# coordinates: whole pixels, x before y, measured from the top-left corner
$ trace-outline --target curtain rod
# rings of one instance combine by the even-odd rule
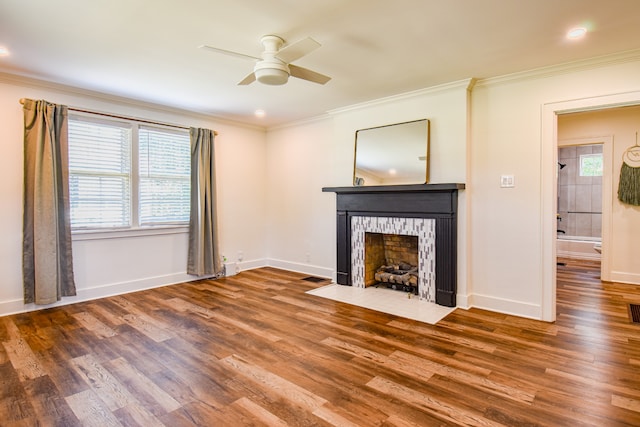
[[[128,117],[114,114],[98,112],[72,107],[67,107],[71,111],[85,113],[107,117],[119,119],[129,120],[133,120],[139,122],[149,124],[160,125],[180,129],[189,130],[191,127],[160,122],[143,119]],[[21,98],[19,101],[23,106],[26,98]],[[219,132],[213,131],[214,135],[217,136]]]

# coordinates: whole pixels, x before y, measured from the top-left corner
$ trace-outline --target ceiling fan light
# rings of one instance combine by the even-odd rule
[[[284,84],[288,81],[289,75],[286,71],[280,69],[274,68],[261,68],[254,71],[257,80],[263,84],[272,85],[280,85]]]

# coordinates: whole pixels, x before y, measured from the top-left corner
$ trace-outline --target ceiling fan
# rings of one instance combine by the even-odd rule
[[[206,45],[198,46],[200,48],[219,53],[256,61],[253,72],[240,81],[237,85],[247,85],[257,80],[266,85],[280,85],[285,84],[290,76],[320,84],[326,84],[331,78],[311,70],[290,63],[306,55],[321,46],[318,42],[309,37],[284,47],[284,40],[280,37],[273,35],[267,35],[260,38],[264,48],[261,58]]]

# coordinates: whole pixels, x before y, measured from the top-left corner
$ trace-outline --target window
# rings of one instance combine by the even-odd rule
[[[71,229],[107,229],[188,223],[190,207],[190,142],[188,132],[157,127],[144,126],[136,122],[103,120],[82,116],[69,117],[69,172],[71,216]]]
[[[171,132],[146,127],[139,130],[139,167],[140,179],[139,183],[140,203],[139,219],[141,225],[148,225],[172,223],[185,223],[189,221],[190,207],[190,146],[189,135],[183,132]]]
[[[76,228],[129,227],[131,223],[131,126],[115,125],[70,119],[68,127],[69,141],[69,179],[71,214],[71,227]]]
[[[603,170],[603,160],[602,153],[595,154],[586,154],[580,155],[580,176],[602,176]]]

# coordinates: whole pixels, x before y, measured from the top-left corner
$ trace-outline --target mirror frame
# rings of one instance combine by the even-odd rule
[[[429,183],[430,165],[430,123],[429,119],[420,119],[397,123],[356,130],[355,135],[354,162],[352,184],[354,186],[376,186],[381,185],[385,186],[396,185],[425,184]],[[410,125],[414,124],[424,122],[426,134],[426,141],[424,141],[424,156],[420,155],[419,157],[425,157],[425,166],[424,181],[417,182],[395,183],[380,183],[369,184],[362,182],[358,182],[359,177],[357,176],[358,164],[358,137],[360,132],[379,130],[390,131],[394,126]],[[388,155],[392,155],[395,142],[392,141],[387,148],[389,152]]]

